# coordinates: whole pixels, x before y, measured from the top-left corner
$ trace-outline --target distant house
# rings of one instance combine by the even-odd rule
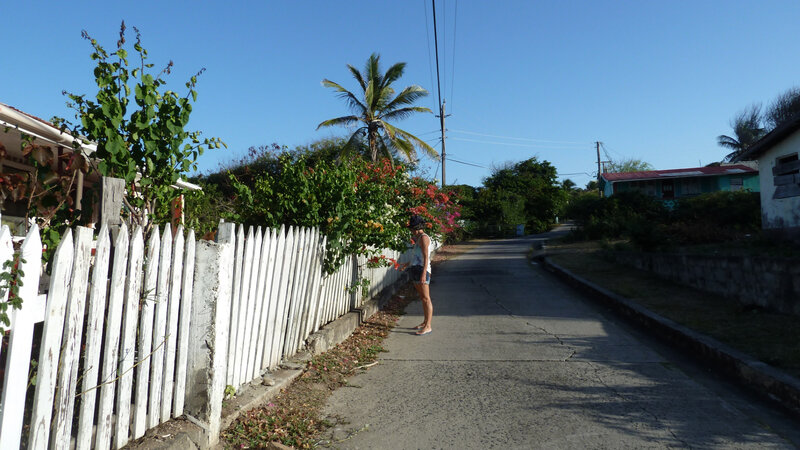
[[[719,166],[617,173],[601,173],[600,183],[604,193],[607,197],[620,192],[638,191],[662,200],[669,206],[674,205],[674,200],[710,192],[748,190],[755,192],[759,192],[759,171],[745,164]]]
[[[776,128],[735,158],[733,162],[751,159],[755,159],[759,162],[762,228],[767,231],[787,237],[800,240],[800,159],[800,116],[796,116],[794,119]]]

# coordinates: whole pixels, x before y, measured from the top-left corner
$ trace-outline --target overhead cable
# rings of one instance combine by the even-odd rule
[[[451,75],[451,97],[450,110],[452,115],[453,107],[453,93],[454,85],[455,63],[456,36],[457,28],[457,12],[458,0],[455,1],[454,21],[453,44],[452,54]]]
[[[433,65],[431,52],[430,45],[431,41],[430,40],[428,20],[426,1],[428,0],[422,0],[425,15],[426,23],[426,45],[428,52],[429,74],[430,72],[431,89],[434,84],[433,79]],[[436,108],[433,109],[436,110]]]
[[[472,166],[480,168],[489,169],[488,167],[481,165],[463,161],[458,160],[451,157],[446,157],[447,161],[449,161],[465,165]]]
[[[485,141],[479,140],[466,138],[454,137],[450,137],[450,139],[469,142],[473,142],[486,144],[511,146],[531,148],[538,148],[561,149],[566,149],[577,150],[584,149],[586,146],[569,146],[547,145],[512,143],[507,142]]]
[[[490,134],[480,133],[462,130],[449,129],[447,130],[451,132],[460,133],[481,136],[523,141],[538,142],[552,143],[561,144],[572,144],[585,146],[590,145],[589,143],[574,141],[565,141],[547,140],[539,139],[523,138],[506,136]]]

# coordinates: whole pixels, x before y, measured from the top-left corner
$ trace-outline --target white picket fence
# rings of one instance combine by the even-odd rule
[[[27,439],[27,448],[120,448],[166,420],[183,415],[187,391],[187,362],[192,314],[196,241],[192,230],[186,237],[180,227],[174,237],[169,229],[152,232],[146,245],[140,228],[130,234],[123,225],[113,238],[105,225],[94,238],[93,230],[80,227],[67,231],[55,253],[47,294],[39,294],[42,245],[36,227],[25,238],[21,248],[23,278],[19,293],[24,307],[12,312],[7,352],[0,351],[0,361],[6,360],[0,408],[0,449],[17,449]],[[361,304],[361,294],[349,288],[362,276],[371,280],[371,296],[400,278],[400,273],[390,268],[366,269],[366,259],[352,257],[335,273],[325,277],[322,267],[326,240],[317,229],[283,227],[279,230],[238,227],[234,236],[233,225],[221,228],[219,240],[232,244],[235,250],[230,311],[229,333],[224,373],[226,384],[238,388],[278,365],[284,357],[293,355],[313,332]],[[12,236],[5,225],[0,231],[0,266],[13,257]],[[37,362],[35,388],[32,400],[26,395],[32,356]],[[34,329],[41,322],[41,341],[34,339]],[[408,257],[389,251],[387,256],[402,260]]]

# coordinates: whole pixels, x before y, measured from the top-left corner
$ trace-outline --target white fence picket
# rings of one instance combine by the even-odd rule
[[[298,332],[294,345],[294,351],[298,350],[307,337],[308,322],[314,296],[309,294],[313,290],[312,286],[314,278],[314,271],[316,268],[314,259],[316,253],[318,242],[317,243],[318,230],[314,228],[310,230],[307,248],[306,267],[306,271],[301,295],[303,299],[303,306],[299,315]]]
[[[306,253],[305,250],[307,246],[307,231],[304,227],[299,230],[299,238],[298,246],[296,250],[296,260],[293,272],[292,288],[291,295],[291,301],[287,316],[287,323],[286,330],[283,337],[284,342],[283,347],[284,356],[293,354],[292,348],[296,330],[298,312],[302,302],[300,296],[302,281],[305,269],[304,265]]]
[[[237,388],[248,380],[244,380],[244,376],[247,354],[247,348],[246,341],[248,317],[251,313],[251,299],[250,290],[253,266],[254,242],[253,226],[248,229],[244,244],[244,260],[242,266],[242,274],[241,278],[239,316],[236,329],[231,329],[231,336],[236,336],[236,346],[234,380],[233,386]]]
[[[186,385],[189,336],[191,310],[193,287],[193,279],[195,260],[195,237],[194,230],[190,230],[186,242],[181,296],[176,366],[173,417],[177,417],[183,414],[185,397]]]
[[[295,281],[297,278],[300,250],[302,244],[301,239],[301,228],[294,228],[293,237],[294,244],[291,253],[291,263],[289,266],[285,307],[281,316],[282,321],[282,325],[279,330],[278,361],[286,354],[285,347],[290,326],[289,317],[290,312],[294,306],[294,297]]]
[[[189,336],[189,332],[191,325],[190,320],[193,289],[193,282],[195,259],[195,248],[196,242],[194,230],[190,230],[186,240],[181,295],[177,351],[175,383],[174,406],[173,416],[177,417],[183,414],[186,384]]]
[[[54,426],[55,435],[53,438],[55,445],[70,445],[74,403],[77,386],[78,368],[82,338],[81,333],[84,320],[86,293],[87,292],[91,245],[93,236],[92,230],[82,227],[75,227],[75,250],[72,274],[69,286],[69,293],[63,341],[63,351],[61,355],[59,381],[57,393]]]
[[[111,243],[108,228],[105,224],[101,229],[97,240],[91,286],[89,295],[86,333],[84,354],[85,354],[79,417],[78,432],[76,443],[76,448],[82,449],[91,447],[95,408],[100,359],[100,349],[105,315],[109,260],[110,260]]]
[[[6,363],[3,394],[0,403],[0,431],[0,448],[19,448],[22,430],[25,402],[25,396],[28,380],[34,324],[37,320],[37,311],[45,306],[38,294],[40,271],[41,242],[39,237],[38,228],[33,226],[21,248],[21,257],[23,261],[19,261],[19,268],[24,274],[17,294],[23,303],[21,309],[9,311],[12,318],[12,324]],[[11,245],[11,238],[8,227],[3,226],[2,234],[3,262],[13,259],[13,249]],[[3,296],[8,296],[7,291]]]
[[[151,233],[148,243],[144,283],[141,304],[141,314],[138,343],[137,347],[138,353],[136,375],[136,389],[134,394],[133,417],[133,430],[132,435],[135,440],[144,435],[147,428],[147,413],[150,369],[153,334],[153,323],[157,298],[158,278],[158,270],[160,251],[160,240],[158,226]]]
[[[320,268],[317,272],[317,279],[318,289],[315,313],[314,315],[312,332],[318,331],[320,327],[321,317],[322,311],[323,311],[326,298],[325,295],[325,287],[326,289],[325,280],[324,264],[325,256],[325,247],[327,243],[327,238],[323,235],[318,253],[318,263]]]
[[[286,313],[289,300],[288,301],[290,278],[294,261],[294,256],[296,237],[296,233],[293,227],[289,227],[286,233],[285,253],[279,286],[278,301],[276,308],[276,315],[273,344],[271,351],[271,363],[270,367],[275,367],[280,362],[282,354],[282,337],[284,333]]]
[[[124,305],[125,279],[127,265],[129,240],[127,227],[123,224],[117,234],[114,244],[114,256],[109,287],[109,293],[103,363],[101,372],[97,429],[94,448],[106,450],[110,447],[113,428],[113,402],[116,383],[119,354],[119,347],[122,324],[122,313]]]
[[[235,236],[230,237],[234,239],[235,251],[235,256],[231,303],[231,319],[229,329],[228,360],[226,372],[226,381],[228,385],[236,386],[236,367],[235,359],[237,351],[237,341],[236,336],[239,325],[241,293],[241,283],[243,263],[244,245],[244,225],[238,225],[238,231]]]
[[[156,295],[156,302],[154,311],[152,351],[150,357],[150,367],[148,421],[148,428],[154,427],[161,423],[161,397],[163,380],[164,360],[166,340],[170,271],[172,251],[172,236],[170,226],[165,226],[160,245],[161,246],[157,269],[158,273]]]
[[[276,246],[273,276],[270,291],[270,297],[265,347],[262,363],[262,368],[270,368],[274,367],[274,348],[276,344],[277,324],[277,320],[280,298],[280,288],[285,266],[286,254],[286,237],[285,227],[281,226],[280,230],[277,233],[277,242]]]
[[[173,241],[171,268],[169,280],[167,311],[167,332],[165,338],[164,365],[161,399],[161,423],[170,419],[170,414],[173,403],[173,394],[175,383],[175,371],[177,347],[179,312],[184,250],[184,239],[183,226],[178,226]]]
[[[125,287],[125,307],[122,324],[123,326],[120,346],[119,365],[120,378],[118,382],[117,395],[117,410],[116,431],[114,435],[114,444],[117,449],[122,448],[129,441],[131,421],[131,410],[133,398],[132,386],[134,373],[136,366],[135,350],[138,320],[142,303],[143,268],[144,256],[144,238],[142,228],[137,226],[130,243],[128,274]]]
[[[255,236],[253,266],[251,273],[250,298],[250,302],[251,307],[249,310],[247,324],[246,342],[248,351],[245,363],[245,371],[243,377],[248,382],[254,380],[256,373],[255,364],[257,337],[262,304],[264,303],[263,292],[264,275],[265,269],[262,262],[262,246],[264,238],[261,227],[257,228]]]
[[[262,245],[262,271],[264,279],[261,294],[262,299],[259,326],[256,341],[256,351],[255,355],[254,366],[259,373],[267,369],[263,363],[263,357],[267,344],[268,320],[270,303],[272,303],[272,298],[270,294],[272,286],[272,280],[275,268],[275,252],[277,244],[275,230],[268,228],[265,233]]]
[[[47,448],[48,446],[54,404],[57,374],[68,294],[67,289],[73,266],[74,244],[72,236],[72,230],[67,230],[61,240],[53,257],[53,263],[50,282],[48,300],[37,372],[37,384],[35,392],[29,439],[29,447],[34,449]],[[30,232],[25,241],[32,239]]]

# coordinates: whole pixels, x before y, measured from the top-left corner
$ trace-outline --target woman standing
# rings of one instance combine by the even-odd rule
[[[409,222],[409,227],[412,232],[412,240],[414,244],[412,266],[409,270],[416,289],[419,294],[423,305],[424,321],[414,328],[418,330],[415,334],[421,336],[432,332],[431,324],[433,309],[429,287],[431,277],[430,244],[431,242],[429,236],[424,232],[425,220],[417,215],[413,215]]]

